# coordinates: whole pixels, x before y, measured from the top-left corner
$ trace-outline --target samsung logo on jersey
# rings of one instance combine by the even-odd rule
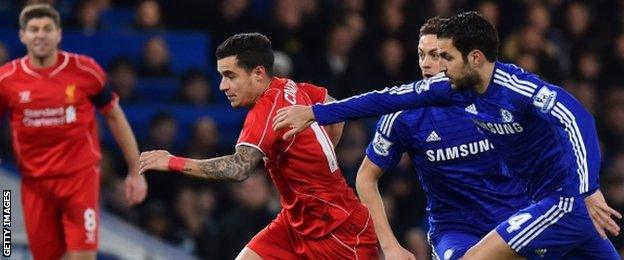
[[[427,159],[432,162],[438,162],[456,159],[489,151],[489,150],[494,148],[492,144],[486,139],[479,141],[441,149],[433,150],[426,150]]]
[[[503,135],[510,134],[515,134],[523,132],[523,128],[520,124],[516,122],[512,123],[488,123],[477,120],[474,120],[475,123],[482,128],[491,132],[495,134]]]

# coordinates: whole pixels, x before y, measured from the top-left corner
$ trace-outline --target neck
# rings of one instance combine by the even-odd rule
[[[58,51],[54,51],[51,55],[44,57],[37,57],[33,54],[29,54],[30,62],[30,63],[33,67],[41,69],[49,67],[57,63],[58,57]]]
[[[475,87],[475,91],[480,94],[484,94],[487,89],[491,81],[491,79],[493,75],[495,67],[495,63],[493,62],[486,62],[482,68],[478,69],[478,72],[480,80],[478,84]]]

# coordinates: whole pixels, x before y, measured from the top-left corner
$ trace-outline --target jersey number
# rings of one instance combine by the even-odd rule
[[[87,208],[84,212],[84,225],[85,229],[89,232],[93,232],[96,231],[96,214],[95,210],[91,208]]]
[[[505,230],[509,233],[513,232],[519,229],[520,229],[521,225],[533,217],[528,213],[524,213],[511,217],[508,221],[509,227]]]
[[[330,171],[330,172],[334,172],[338,169],[338,165],[336,157],[334,153],[332,143],[327,136],[323,129],[319,126],[317,122],[314,122],[311,126],[315,134],[316,138],[320,144],[325,155],[327,159]]]

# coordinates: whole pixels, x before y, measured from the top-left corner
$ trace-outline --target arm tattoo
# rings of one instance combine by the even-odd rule
[[[246,180],[262,158],[263,154],[257,149],[249,146],[241,145],[236,148],[235,154],[206,160],[199,161],[198,165],[201,172],[205,178],[214,180],[235,181],[242,181]]]

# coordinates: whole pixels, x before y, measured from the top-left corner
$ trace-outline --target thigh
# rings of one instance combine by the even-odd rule
[[[308,257],[315,259],[379,259],[379,252],[378,243],[373,224],[368,209],[362,206],[357,209],[339,226],[327,236],[317,240],[309,240],[307,244],[312,254]]]
[[[66,248],[61,218],[60,205],[55,194],[47,181],[27,179],[22,180],[21,190],[21,194],[25,225],[30,248],[34,259],[58,259],[65,253]]]
[[[296,255],[296,250],[293,245],[293,241],[292,240],[297,238],[295,237],[290,238],[297,235],[289,228],[285,219],[283,219],[283,214],[280,213],[271,223],[252,238],[246,247],[265,260],[274,259],[301,259]],[[241,254],[245,253],[246,248],[242,250]],[[249,251],[245,255],[250,256]]]
[[[61,185],[67,192],[62,208],[62,219],[66,242],[68,251],[93,251],[97,250],[98,242],[99,218],[99,172],[95,170],[84,172],[75,175]],[[70,187],[79,187],[72,189]]]
[[[595,234],[589,239],[576,247],[565,256],[564,259],[571,260],[582,260],[586,259],[607,260],[614,260],[621,259],[617,251],[613,245],[610,240],[601,238],[597,231],[593,230]]]
[[[442,260],[451,260],[460,259],[470,248],[476,244],[481,240],[481,236],[464,232],[458,231],[444,231],[439,234],[434,236],[435,237],[432,242],[432,246],[433,252],[436,258]]]
[[[579,244],[589,238],[592,233],[588,233],[588,230],[595,230],[584,203],[583,196],[577,196],[575,197],[547,197],[528,207],[521,210],[506,221],[502,223],[496,228],[496,232],[502,237],[512,250],[528,258],[542,257],[548,255],[554,258],[559,258]]]

